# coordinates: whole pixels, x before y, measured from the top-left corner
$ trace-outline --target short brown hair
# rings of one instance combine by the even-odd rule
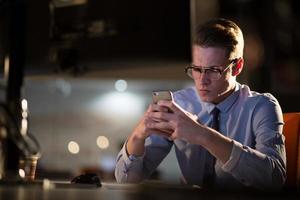
[[[226,49],[230,58],[235,57],[235,58],[243,56],[243,52],[244,44],[243,35],[241,30],[233,21],[221,18],[217,18],[209,21],[197,27],[194,41],[194,45],[198,45],[204,47],[220,47]]]

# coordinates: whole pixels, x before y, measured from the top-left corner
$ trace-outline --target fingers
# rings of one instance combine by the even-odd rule
[[[147,121],[145,124],[148,129],[156,129],[166,133],[170,133],[172,132],[172,128],[170,124],[170,123],[162,121],[156,122],[158,121]]]
[[[186,111],[179,106],[179,105],[175,103],[177,102],[167,101],[162,101],[164,100],[158,102],[159,107],[160,106],[165,107],[172,111],[172,113],[178,113],[178,114],[182,113],[190,118],[194,121],[197,121],[198,119],[197,115],[195,115],[187,111]]]
[[[148,131],[150,131],[155,134],[163,136],[168,138],[171,137],[171,136],[173,132],[172,128],[170,126],[167,122],[162,122],[148,121],[145,125]]]
[[[173,117],[173,113],[165,112],[151,112],[147,113],[146,117],[153,120],[157,122],[162,121],[171,121]]]
[[[158,102],[158,105],[164,107],[168,108],[168,110],[173,112],[182,111],[182,110],[174,101],[170,101],[162,100]]]
[[[157,134],[166,137],[170,137],[172,130],[169,124],[165,123],[164,124],[160,124],[160,122],[167,122],[170,118],[167,107],[160,106],[156,104],[150,104],[142,119],[141,120],[135,130],[136,135],[141,138],[145,138],[149,136],[151,134]]]
[[[161,106],[157,104],[150,104],[148,111],[151,112],[168,112],[168,108],[163,106]]]
[[[150,104],[147,111],[144,116],[144,119],[142,124],[144,131],[142,131],[148,135],[154,134],[169,138],[171,137],[173,131],[170,126],[170,125],[167,121],[168,117],[171,113],[168,113],[169,108],[162,106],[157,105],[159,104]]]
[[[199,132],[194,132],[190,133],[191,131],[186,130],[192,130],[199,125],[198,119],[197,115],[191,113],[182,109],[179,105],[174,102],[161,100],[156,104],[152,104],[150,111],[146,115],[147,122],[144,124],[147,130],[151,130],[150,134],[157,134],[166,137],[171,140],[174,140],[178,138],[184,139],[188,141],[193,141],[193,135]],[[166,112],[166,110],[170,111],[172,112]]]

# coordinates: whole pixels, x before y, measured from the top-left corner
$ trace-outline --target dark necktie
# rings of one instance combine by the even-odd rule
[[[206,152],[205,171],[203,182],[204,187],[210,188],[213,187],[215,176],[215,157],[211,155],[207,150]],[[220,111],[216,106],[211,113],[212,117],[212,121],[210,127],[218,131],[219,129],[219,115]]]
[[[216,107],[212,110],[211,114],[213,117],[211,125],[211,129],[212,128],[216,130],[219,131],[219,116],[220,110]]]

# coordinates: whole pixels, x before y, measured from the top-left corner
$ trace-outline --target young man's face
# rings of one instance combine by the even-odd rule
[[[235,65],[229,60],[225,49],[216,47],[202,47],[194,44],[193,49],[193,63],[194,67],[201,68],[206,68],[214,66],[215,68],[223,70],[224,69],[231,64],[233,66],[231,66],[221,74],[219,79],[212,79],[209,73],[200,73],[193,70],[193,75],[196,88],[199,95],[202,101],[216,104],[222,101],[231,94],[235,86],[236,80],[235,76],[232,75],[232,67]]]

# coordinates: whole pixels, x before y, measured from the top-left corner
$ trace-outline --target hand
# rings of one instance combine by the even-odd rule
[[[233,144],[232,139],[224,136],[220,133],[202,124],[197,121],[197,117],[190,113],[184,110],[178,105],[174,102],[170,101],[159,101],[157,105],[151,105],[145,115],[144,114],[143,122],[139,124],[140,130],[147,135],[151,134],[153,132],[162,136],[167,137],[172,140],[178,139],[182,139],[192,144],[200,145],[208,150],[209,152],[223,163],[226,163],[230,156],[232,149]],[[140,156],[144,150],[144,143],[140,142],[140,149],[136,148],[133,152],[138,152]]]
[[[147,126],[147,124],[156,123],[160,121],[161,120],[151,118],[151,113],[159,112],[160,113],[164,112],[168,112],[168,108],[160,106],[156,104],[151,104],[148,108],[141,120],[133,132],[128,139],[126,147],[128,154],[133,155],[143,155],[144,151],[144,148],[145,140],[150,134],[155,133],[166,137],[170,137],[171,132],[163,129],[154,129]]]
[[[197,116],[194,115],[184,110],[174,102],[170,101],[159,101],[158,106],[169,110],[172,112],[152,112],[148,113],[149,121],[145,124],[148,129],[157,130],[161,131],[159,133],[167,131],[167,135],[163,134],[173,140],[178,138],[183,139],[191,143],[197,143],[197,137],[206,127],[197,122]]]
[[[154,104],[150,104],[147,110],[144,115],[135,129],[133,133],[134,136],[139,139],[143,139],[143,140],[149,136],[149,135],[154,133],[168,137],[169,137],[172,131],[173,130],[163,129],[157,129],[148,127],[147,124],[156,123],[156,122],[160,122],[160,119],[155,119],[151,117],[151,113],[163,112],[166,113],[169,111],[168,108]]]

